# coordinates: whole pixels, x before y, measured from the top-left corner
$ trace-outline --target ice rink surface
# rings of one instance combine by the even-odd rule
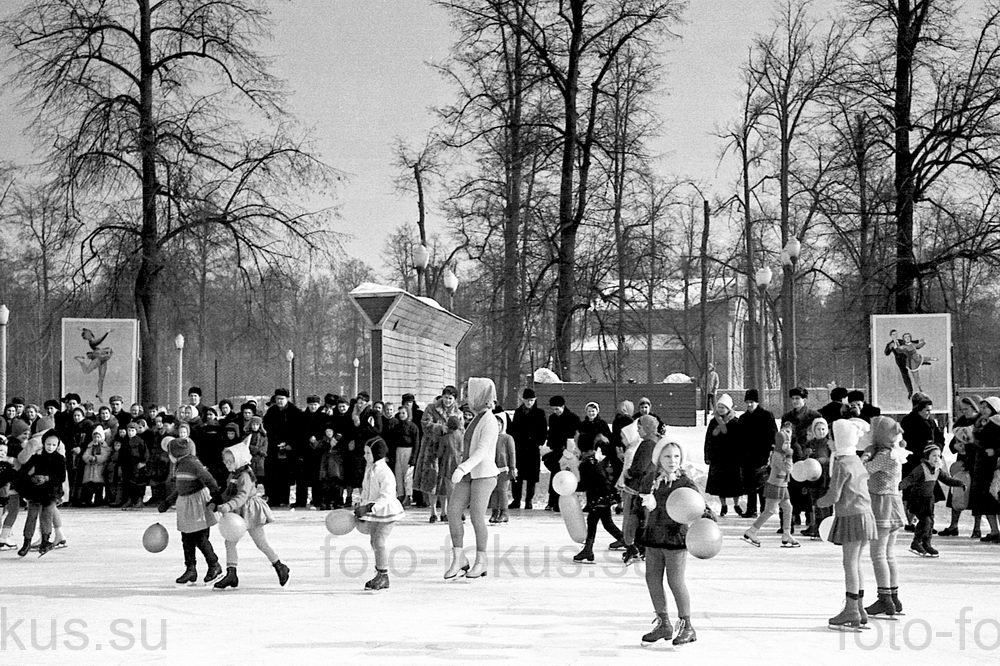
[[[968,539],[972,519],[964,515],[958,538],[934,537],[940,559],[924,559],[908,553],[909,535],[901,533],[896,549],[905,615],[897,621],[871,620],[872,629],[856,635],[830,631],[825,621],[842,608],[844,589],[839,547],[803,538],[800,549],[780,549],[776,518],[761,531],[763,546],[758,550],[738,539],[750,521],[730,515],[720,520],[726,538],[721,554],[709,561],[688,558],[687,580],[698,641],[685,646],[640,647],[640,636],[650,629],[653,616],[640,565],[624,568],[617,553],[606,551],[611,537],[599,530],[595,564],[577,565],[571,559],[581,546],[570,541],[557,513],[512,511],[510,524],[490,528],[489,576],[476,580],[443,581],[450,554],[446,524],[428,524],[428,509],[411,509],[390,535],[391,589],[373,594],[361,589],[375,571],[367,538],[357,532],[335,538],[325,531],[322,512],[279,510],[267,536],[292,573],[287,588],[279,588],[274,570],[246,537],[240,544],[239,589],[219,593],[206,586],[180,587],[172,582],[184,569],[174,512],[64,509],[63,517],[69,548],[21,559],[12,550],[0,554],[0,664],[157,663],[199,664],[430,663],[607,664],[611,663],[744,664],[1000,664],[1000,547]],[[142,530],[157,520],[169,528],[170,544],[163,553],[149,554],[141,546]],[[702,428],[674,429],[670,433],[685,443],[691,462],[700,467]],[[876,585],[866,556],[866,602],[874,601]],[[224,563],[224,540],[213,530],[212,543]],[[467,523],[466,551],[472,557],[475,545]],[[939,504],[937,527],[945,521],[946,509]],[[199,555],[199,576],[207,570]],[[671,599],[671,621],[678,619]]]

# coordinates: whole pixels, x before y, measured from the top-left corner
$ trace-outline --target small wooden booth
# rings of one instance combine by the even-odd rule
[[[403,393],[414,393],[419,404],[425,405],[439,395],[443,386],[456,383],[456,349],[470,329],[472,324],[444,308],[433,299],[415,296],[399,288],[364,282],[349,294],[353,302],[367,322],[371,332],[371,370],[372,384],[370,391],[373,400],[389,400],[398,403]]]

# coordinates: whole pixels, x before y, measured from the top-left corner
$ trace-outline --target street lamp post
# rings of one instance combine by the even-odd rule
[[[358,358],[353,359],[354,375],[354,393],[353,395],[357,396],[359,389],[359,370],[360,362]]]
[[[417,272],[417,296],[422,296],[422,277],[429,262],[429,253],[427,248],[422,243],[413,248],[412,256],[414,266]]]
[[[10,310],[4,303],[0,307],[0,405],[7,405],[7,326],[9,322]]]
[[[767,289],[772,279],[773,275],[772,270],[766,266],[756,271],[755,276],[755,282],[760,292],[760,304],[759,308],[760,322],[759,380],[761,392],[767,388],[767,375],[768,371],[767,362],[767,324],[766,320],[767,296]]]
[[[788,372],[787,376],[788,386],[785,387],[786,391],[797,385],[798,380],[797,365],[797,330],[795,289],[796,269],[801,249],[801,244],[796,238],[792,237],[787,242],[782,252],[782,262],[789,271],[789,307],[788,346],[786,354]]]
[[[295,357],[294,350],[288,349],[285,356],[289,366],[289,381],[291,393],[291,401],[296,404],[295,370],[295,362],[294,364]]]
[[[459,281],[454,272],[450,268],[444,273],[443,282],[444,286],[449,295],[449,310],[454,311],[454,303],[455,293],[459,285]]]
[[[177,387],[177,408],[179,408],[183,402],[183,352],[185,341],[183,334],[178,334],[174,340],[175,346],[178,352],[178,356]]]

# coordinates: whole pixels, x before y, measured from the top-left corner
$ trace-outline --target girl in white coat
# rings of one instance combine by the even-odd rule
[[[453,554],[453,561],[443,577],[447,580],[454,579],[463,571],[466,578],[477,578],[485,576],[487,572],[486,554],[488,535],[485,513],[490,496],[496,486],[498,470],[495,462],[499,425],[492,413],[496,400],[496,390],[492,379],[472,377],[468,382],[468,403],[475,416],[464,433],[462,454],[452,479],[454,485],[449,502],[448,516]],[[464,528],[461,517],[468,508],[476,539],[476,557],[471,569],[464,554]]]
[[[396,478],[386,461],[388,446],[382,439],[375,437],[365,443],[364,452],[366,468],[362,483],[360,503],[355,507],[355,516],[365,523],[370,532],[370,539],[375,558],[376,576],[365,584],[365,590],[380,590],[389,588],[388,568],[387,539],[394,522],[402,518],[404,511],[403,507],[397,496]]]

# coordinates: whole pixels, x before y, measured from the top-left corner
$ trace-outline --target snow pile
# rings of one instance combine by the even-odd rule
[[[683,373],[672,373],[664,379],[662,383],[673,384],[689,383],[693,381],[691,377]]]
[[[561,379],[551,370],[547,368],[539,368],[534,371],[533,378],[535,383],[561,383]]]

